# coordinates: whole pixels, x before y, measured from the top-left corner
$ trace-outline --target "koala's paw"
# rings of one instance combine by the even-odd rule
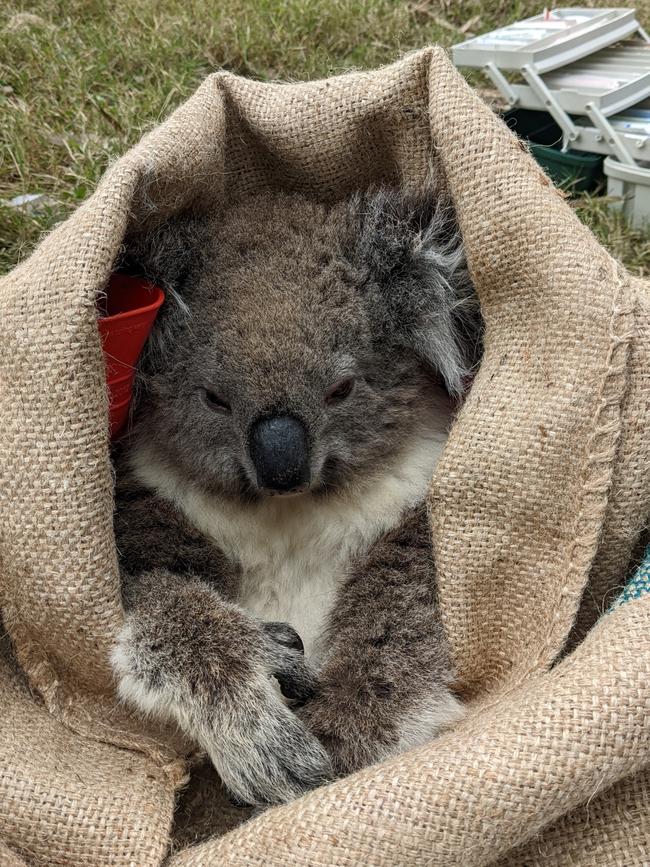
[[[288,802],[333,779],[333,770],[326,750],[282,700],[267,678],[263,677],[233,704],[229,712],[223,707],[205,736],[204,745],[229,792],[241,803],[262,806]]]
[[[284,696],[290,699],[292,708],[302,706],[317,693],[317,677],[304,658],[304,647],[298,633],[286,623],[270,622],[261,626],[265,640],[261,672],[233,702],[228,710],[223,704],[214,731],[214,748],[207,748],[223,782],[237,801],[258,806],[266,806],[292,800],[332,779],[333,773],[329,757],[325,749],[281,699],[268,676],[276,677]]]
[[[173,722],[205,749],[230,792],[240,802],[263,807],[289,801],[333,778],[328,753],[284,702],[271,681],[275,676],[284,695],[297,705],[303,705],[316,691],[316,677],[305,661],[299,637],[289,625],[277,623],[260,625],[242,614],[236,639],[187,627],[181,635],[142,616],[131,614],[119,635],[111,658],[121,698],[142,711]]]

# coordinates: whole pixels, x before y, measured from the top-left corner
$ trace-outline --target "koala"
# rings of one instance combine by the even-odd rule
[[[139,710],[172,721],[208,754],[229,791],[238,802],[261,806],[286,802],[330,780],[427,741],[462,716],[463,706],[453,691],[453,672],[438,605],[426,496],[466,375],[478,356],[480,318],[453,212],[439,195],[383,189],[358,193],[329,205],[293,194],[267,193],[247,196],[213,217],[183,214],[129,245],[129,261],[167,289],[167,298],[140,365],[136,411],[116,453],[116,529],[126,621],[111,657],[121,698]]]

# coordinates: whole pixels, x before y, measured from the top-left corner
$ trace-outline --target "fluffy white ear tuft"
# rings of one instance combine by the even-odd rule
[[[358,254],[369,278],[364,288],[371,316],[386,338],[410,348],[430,366],[440,373],[450,394],[459,394],[464,378],[480,355],[481,323],[478,301],[468,272],[462,240],[451,204],[429,187],[419,195],[387,190],[358,195],[353,205],[359,210],[360,227]]]

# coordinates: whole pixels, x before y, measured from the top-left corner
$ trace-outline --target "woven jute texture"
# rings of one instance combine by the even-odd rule
[[[26,867],[27,862],[17,855],[7,847],[0,842],[0,864],[4,867]]]
[[[2,721],[0,750],[0,866],[21,864],[19,857],[2,848],[4,842],[30,864],[128,867],[159,864],[165,854],[172,815],[173,785],[164,771],[139,752],[120,749],[93,739],[82,738],[48,712],[32,694],[6,650],[0,657],[0,713]]]
[[[95,305],[125,236],[189,206],[217,210],[246,190],[295,189],[330,201],[369,183],[421,184],[435,164],[456,205],[486,324],[485,357],[431,486],[431,509],[442,609],[469,715],[454,731],[424,748],[353,776],[171,857],[168,865],[440,865],[483,865],[507,858],[515,846],[533,864],[544,844],[557,863],[590,864],[589,848],[599,847],[601,864],[638,863],[638,839],[619,830],[629,803],[645,813],[643,772],[650,754],[650,600],[638,599],[597,618],[629,570],[650,510],[649,299],[645,282],[631,279],[594,239],[511,133],[468,88],[440,49],[426,49],[383,69],[306,84],[261,84],[225,74],[209,77],[190,100],[112,167],[93,196],[0,285],[0,461],[2,609],[21,680],[10,662],[0,670],[1,765],[0,839],[29,864],[160,865],[168,850],[174,795],[184,779],[183,747],[168,734],[127,715],[116,703],[106,656],[122,619],[114,541],[106,398]],[[184,812],[177,842],[201,839],[207,831]],[[196,790],[184,800],[184,809],[206,798]]]
[[[646,769],[637,776],[625,779],[567,815],[522,847],[517,847],[494,867],[571,867],[576,864],[587,864],[591,867],[627,867],[650,864],[650,770]]]

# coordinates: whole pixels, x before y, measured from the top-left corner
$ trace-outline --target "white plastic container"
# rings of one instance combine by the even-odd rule
[[[500,69],[517,70],[526,65],[533,65],[537,72],[541,73],[564,66],[621,40],[640,30],[634,9],[624,8],[594,9],[580,8],[558,8],[506,26],[456,45],[452,47],[453,62],[458,66],[481,68],[490,61]]]
[[[650,96],[650,44],[640,41],[629,41],[600,51],[567,66],[544,75],[542,80],[548,92],[546,96],[552,99],[568,114],[587,115],[586,105],[593,104],[606,116],[622,112]],[[518,107],[536,110],[549,110],[545,97],[528,84],[512,84]]]
[[[622,211],[635,227],[639,227],[650,224],[650,164],[645,163],[645,167],[626,165],[611,157],[604,160],[604,171],[607,178],[607,195],[621,200],[612,203],[610,207]]]

